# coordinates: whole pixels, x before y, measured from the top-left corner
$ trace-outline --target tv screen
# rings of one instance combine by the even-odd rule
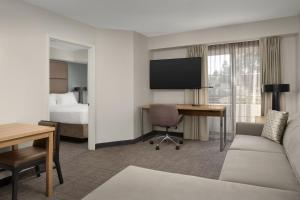
[[[195,57],[193,58],[183,58],[173,59],[151,60],[150,63],[150,88],[153,89],[194,89],[201,88],[201,57]]]

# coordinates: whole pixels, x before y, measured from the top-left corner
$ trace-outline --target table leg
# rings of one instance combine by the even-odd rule
[[[46,167],[46,194],[48,197],[52,196],[53,192],[53,134],[55,133],[51,132],[49,135],[47,145],[47,150]]]
[[[220,151],[223,151],[224,143],[223,145],[224,139],[223,124],[223,116],[220,116]]]
[[[145,141],[144,138],[144,124],[143,120],[144,122],[143,117],[143,109],[142,107],[140,111],[141,113],[141,131],[142,141],[144,142]]]

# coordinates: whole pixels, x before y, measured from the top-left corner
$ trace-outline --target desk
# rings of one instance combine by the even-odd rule
[[[13,123],[9,124],[0,125],[0,148],[8,147],[11,146],[15,149],[17,149],[17,145],[25,142],[39,139],[48,138],[47,150],[46,167],[46,194],[49,198],[53,193],[53,134],[55,130],[53,127],[40,126],[36,125],[22,124],[17,123]]]
[[[223,151],[225,146],[226,146],[226,137],[227,139],[226,132],[226,107],[223,105],[217,105],[207,104],[199,105],[195,106],[191,104],[177,104],[176,106],[178,110],[179,113],[183,115],[194,116],[208,116],[219,117],[220,119],[220,151]],[[141,106],[140,110],[141,114],[141,130],[142,136],[144,139],[144,110],[149,110],[150,106],[151,105],[143,105],[145,106]]]

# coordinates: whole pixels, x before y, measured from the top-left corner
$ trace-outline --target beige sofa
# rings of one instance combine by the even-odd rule
[[[289,121],[283,140],[283,145],[277,144],[260,136],[263,126],[262,124],[237,123],[237,134],[226,156],[219,180],[215,180],[198,177],[176,174],[129,166],[85,197],[84,200],[94,200],[98,199],[109,200],[175,200],[233,200],[237,199],[250,200],[300,200],[300,187],[299,183],[300,173],[300,118]]]

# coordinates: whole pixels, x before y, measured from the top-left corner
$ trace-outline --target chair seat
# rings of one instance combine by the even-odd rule
[[[24,148],[14,151],[5,152],[0,154],[0,165],[5,165],[9,167],[13,167],[16,168],[20,166],[25,165],[32,162],[45,159],[47,154],[46,155],[46,151],[44,148],[34,147],[26,147],[28,148]]]

